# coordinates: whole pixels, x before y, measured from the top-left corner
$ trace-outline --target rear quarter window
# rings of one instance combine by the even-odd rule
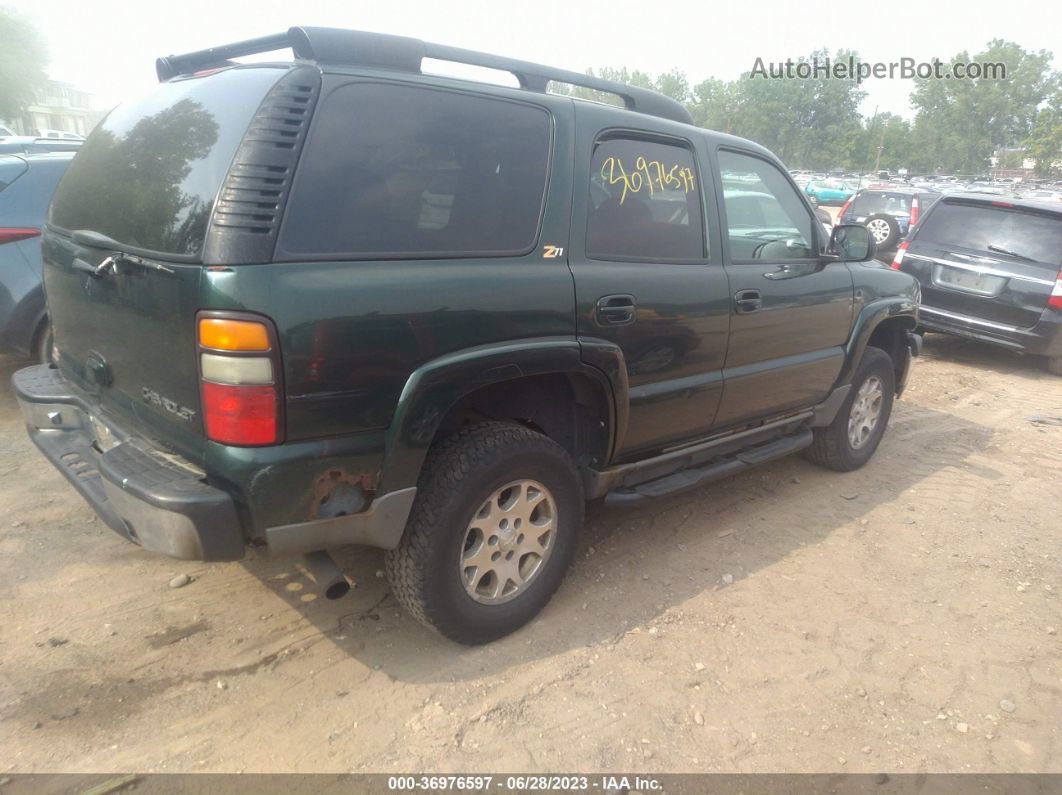
[[[991,252],[990,246],[1008,250],[1046,265],[1055,273],[1062,264],[1062,216],[1008,208],[947,201],[942,201],[935,205],[932,213],[926,217],[917,235],[917,241],[931,243],[944,247],[958,247],[978,250],[997,257],[998,252]]]
[[[537,238],[547,182],[551,143],[551,118],[544,109],[526,104],[449,91],[381,83],[359,82],[339,86],[326,97],[319,108],[297,172],[278,243],[278,259],[321,258],[424,258],[519,255],[531,251]]]

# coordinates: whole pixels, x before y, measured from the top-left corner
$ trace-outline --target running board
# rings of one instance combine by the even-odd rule
[[[687,469],[631,487],[624,487],[612,490],[606,495],[605,504],[609,507],[627,507],[639,504],[647,500],[677,493],[698,487],[709,482],[729,476],[763,463],[790,455],[811,445],[814,433],[808,427],[796,434],[780,438],[731,455],[718,458],[703,466]]]

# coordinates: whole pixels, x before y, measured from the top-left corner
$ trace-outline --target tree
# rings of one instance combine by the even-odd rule
[[[19,115],[34,101],[36,93],[44,86],[47,79],[44,70],[47,58],[44,42],[37,30],[25,19],[6,9],[0,8],[0,63],[0,119],[12,119]]]
[[[1026,155],[1034,161],[1034,172],[1041,177],[1049,177],[1062,172],[1062,74],[1055,74],[1050,98],[1044,107],[1039,110],[1036,116],[1029,137],[1023,142],[1026,149]]]
[[[1000,147],[1013,147],[1029,136],[1039,107],[1044,101],[1055,78],[1050,71],[1051,55],[1048,51],[1026,51],[1017,44],[997,39],[990,42],[986,50],[971,57],[966,51],[955,54],[950,63],[1003,63],[1006,67],[1006,80],[983,76],[971,79],[916,78],[911,101],[916,110],[914,137],[925,163],[951,171],[976,174],[984,171],[993,152]]]

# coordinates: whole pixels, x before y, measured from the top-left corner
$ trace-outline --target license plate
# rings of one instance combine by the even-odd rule
[[[1003,277],[962,269],[943,266],[938,267],[935,280],[941,285],[986,295],[996,295],[1001,289],[1005,281]]]

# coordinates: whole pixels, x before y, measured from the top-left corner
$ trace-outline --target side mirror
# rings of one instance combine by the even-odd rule
[[[875,251],[875,241],[867,228],[858,224],[843,224],[834,226],[827,249],[827,254],[836,257],[838,261],[863,261],[873,258]]]

